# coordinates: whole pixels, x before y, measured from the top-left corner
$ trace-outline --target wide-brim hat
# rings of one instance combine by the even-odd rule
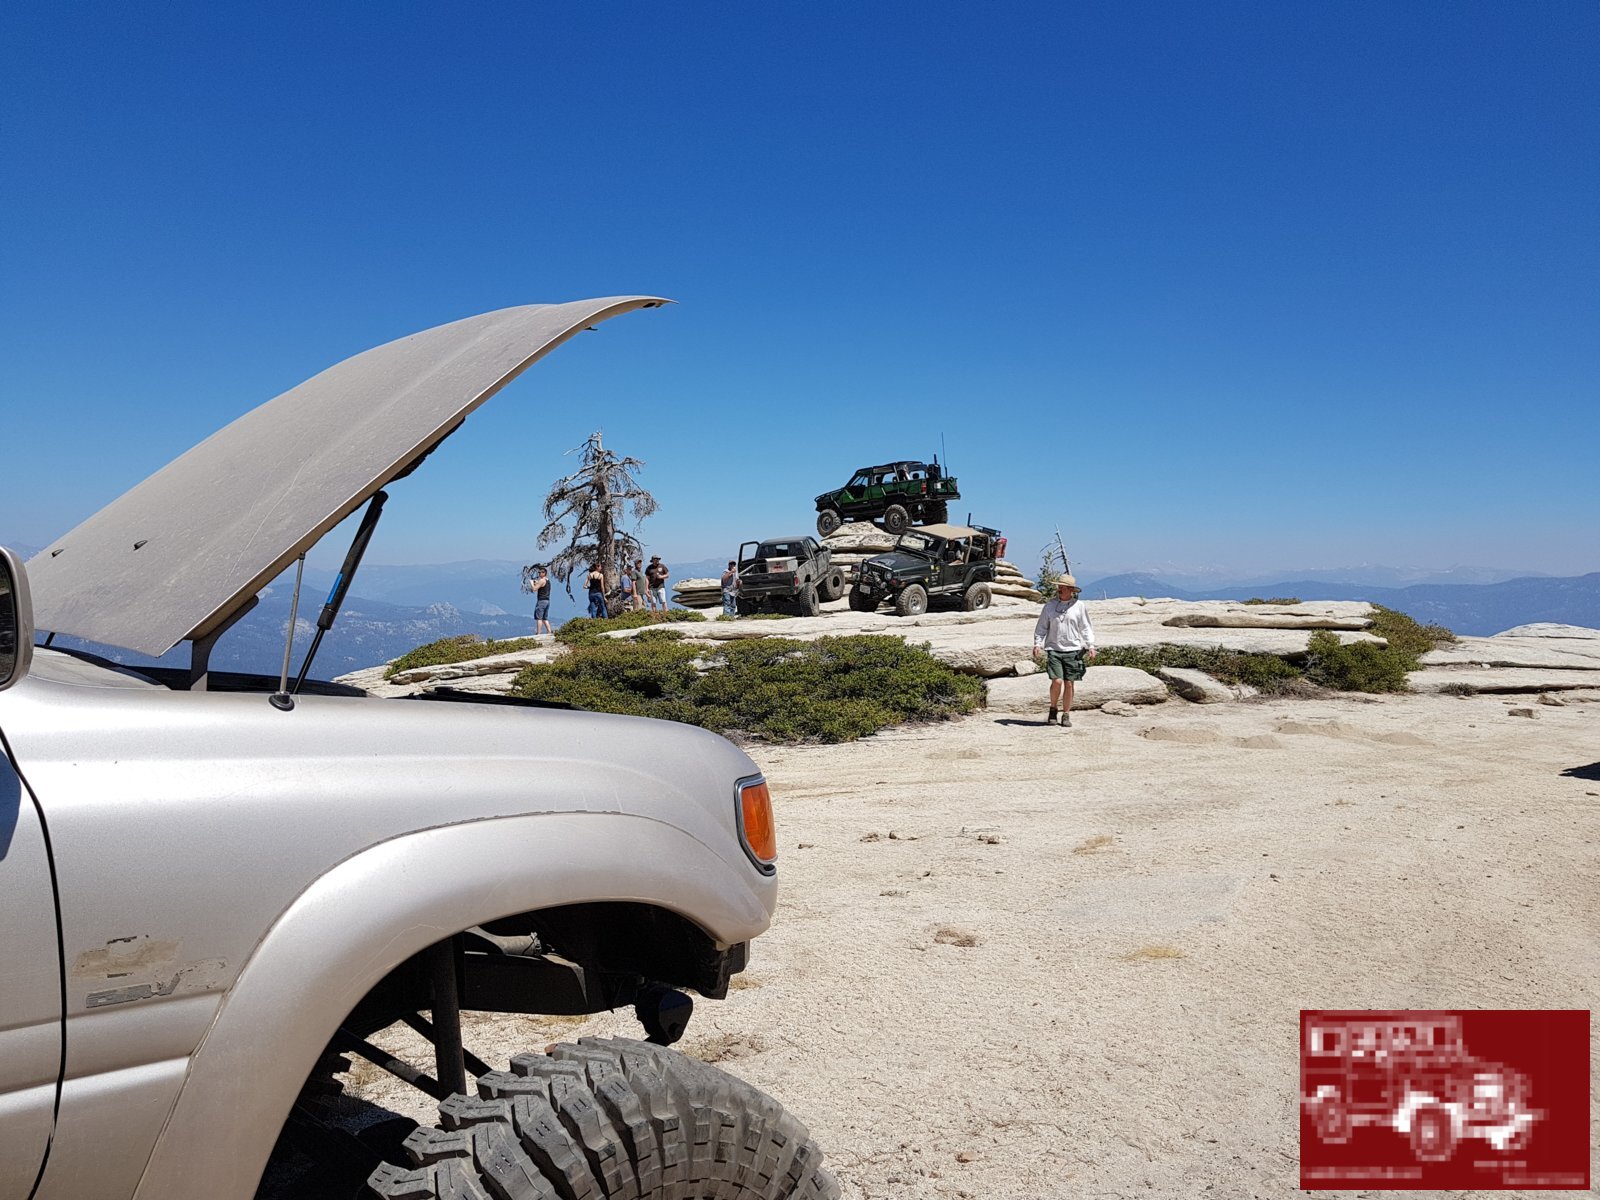
[[[1056,585],[1059,588],[1064,586],[1069,587],[1075,590],[1081,590],[1074,576],[1070,574],[1065,574],[1057,578]]]

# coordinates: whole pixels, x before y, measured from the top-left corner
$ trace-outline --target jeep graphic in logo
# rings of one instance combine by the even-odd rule
[[[1589,1013],[1583,1010],[1469,1011],[1301,1011],[1301,1188],[1587,1188],[1589,1184]]]

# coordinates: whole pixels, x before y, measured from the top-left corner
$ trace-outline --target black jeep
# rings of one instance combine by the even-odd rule
[[[933,524],[903,532],[892,551],[870,558],[860,565],[849,599],[851,609],[864,612],[874,611],[885,601],[892,602],[896,613],[905,617],[926,612],[932,600],[957,600],[967,612],[989,607],[992,599],[991,585],[995,579],[999,531],[990,528]]]
[[[738,615],[750,615],[764,611],[786,611],[808,616],[816,616],[821,602],[836,600],[843,594],[845,586],[843,570],[832,565],[831,551],[820,546],[813,537],[796,535],[742,544],[739,553],[736,603]]]
[[[956,478],[945,475],[936,459],[931,463],[905,460],[859,469],[845,486],[815,497],[818,533],[826,538],[846,520],[880,521],[886,530],[897,535],[916,522],[942,522],[948,520],[948,502],[960,498]]]

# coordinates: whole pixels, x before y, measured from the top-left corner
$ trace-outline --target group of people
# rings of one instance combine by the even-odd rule
[[[670,571],[657,554],[647,564],[641,559],[623,567],[620,583],[620,611],[665,611],[669,608],[666,586]],[[525,588],[535,596],[535,635],[554,632],[549,620],[551,577],[546,564],[535,564],[525,576]],[[587,616],[604,617],[610,615],[605,594],[605,578],[601,563],[590,563],[586,576]]]
[[[621,605],[623,611],[668,611],[666,584],[671,572],[658,555],[652,556],[647,566],[641,558],[630,565],[624,563],[620,583]],[[599,563],[592,563],[587,578],[589,616],[607,616],[604,592],[604,575]]]

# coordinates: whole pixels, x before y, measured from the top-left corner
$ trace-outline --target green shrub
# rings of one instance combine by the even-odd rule
[[[1305,676],[1319,685],[1337,690],[1374,693],[1405,691],[1407,671],[1414,666],[1414,660],[1393,648],[1366,642],[1342,643],[1332,631],[1318,630],[1310,636]]]
[[[656,624],[676,622],[703,622],[707,619],[703,613],[693,610],[673,609],[665,612],[646,610],[631,611],[604,618],[576,617],[564,622],[555,632],[555,640],[570,646],[592,644],[603,639],[602,634],[613,631],[639,628]]]
[[[1474,685],[1464,682],[1451,682],[1438,687],[1439,694],[1463,697],[1477,695],[1477,689]]]
[[[1164,643],[1150,646],[1118,646],[1102,648],[1094,661],[1095,665],[1133,666],[1155,675],[1161,666],[1199,669],[1224,683],[1246,684],[1268,694],[1289,690],[1290,681],[1300,680],[1301,673],[1298,668],[1278,655],[1235,651],[1216,646],[1209,647]]]
[[[1442,644],[1453,642],[1457,639],[1451,630],[1436,624],[1422,625],[1403,612],[1375,605],[1370,632],[1385,639],[1390,649],[1408,657],[1411,661],[1410,669],[1415,669],[1420,656]]]
[[[984,684],[934,659],[926,650],[890,636],[825,637],[811,643],[781,638],[750,639],[714,647],[682,645],[664,630],[632,640],[608,639],[580,643],[555,663],[527,668],[513,683],[512,694],[591,710],[663,718],[728,733],[741,733],[778,742],[852,740],[909,720],[943,719],[973,711],[984,702]]]
[[[528,649],[540,644],[536,638],[522,638],[499,641],[487,640],[476,634],[467,634],[442,639],[417,647],[394,661],[385,669],[384,678],[389,679],[402,672],[420,667],[449,664]]]
[[[1284,606],[1297,605],[1303,602],[1297,597],[1286,597],[1266,598],[1254,597],[1242,601],[1246,605],[1263,605]]]

